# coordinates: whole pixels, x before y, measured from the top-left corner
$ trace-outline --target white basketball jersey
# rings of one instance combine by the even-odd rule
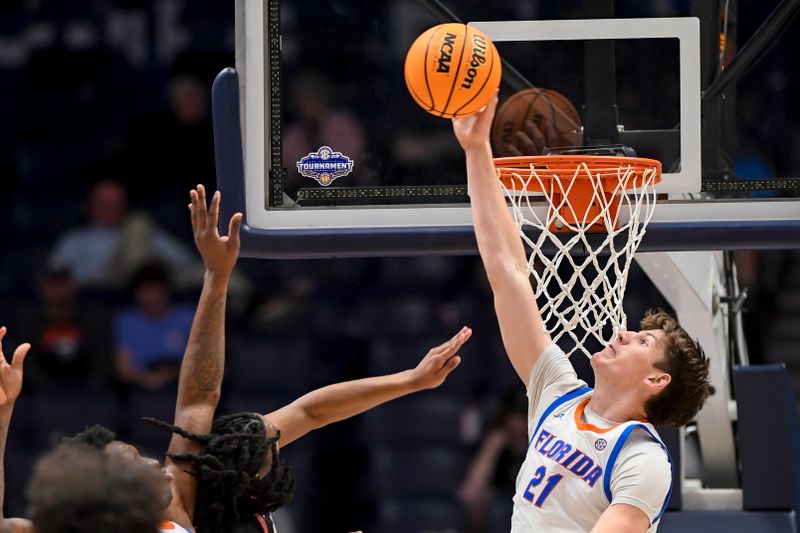
[[[190,533],[186,529],[179,525],[171,521],[164,521],[159,524],[159,533]]]
[[[511,529],[512,533],[546,532],[555,533],[590,531],[612,501],[611,478],[615,462],[628,437],[635,431],[644,431],[659,443],[669,459],[669,454],[652,425],[643,421],[631,421],[604,430],[582,422],[583,411],[591,396],[592,389],[584,387],[559,397],[548,406],[534,427],[525,460],[517,478]],[[669,499],[669,492],[660,513],[653,521],[648,532],[654,532]]]

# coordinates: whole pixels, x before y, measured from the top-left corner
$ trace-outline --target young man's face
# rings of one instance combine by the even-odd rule
[[[123,441],[115,440],[105,446],[105,452],[110,455],[120,457],[137,462],[145,466],[155,468],[161,471],[164,482],[164,488],[163,497],[165,502],[163,507],[166,508],[171,501],[171,483],[173,475],[165,471],[159,461],[153,458],[142,456],[136,447]]]
[[[618,387],[638,387],[651,383],[653,377],[663,375],[664,371],[657,368],[656,364],[664,359],[667,347],[664,330],[656,330],[643,330],[638,332],[626,331],[621,332],[611,344],[603,350],[594,354],[591,360],[597,382],[609,382]],[[660,392],[659,389],[652,392]]]

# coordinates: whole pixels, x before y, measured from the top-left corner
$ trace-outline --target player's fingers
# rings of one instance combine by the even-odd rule
[[[505,144],[505,148],[507,155],[514,156],[521,156],[523,155],[521,151],[515,146],[510,144]]]
[[[198,184],[197,188],[197,192],[198,198],[197,206],[199,229],[204,230],[207,225],[208,210],[208,206],[205,189],[202,184]]]
[[[464,327],[459,334],[456,340],[458,347],[462,346],[470,339],[472,335],[472,330],[468,327]]]
[[[454,352],[463,344],[464,340],[462,340],[466,334],[471,335],[471,329],[464,327],[449,340],[433,349],[432,352],[435,357],[446,358],[451,357]]]
[[[5,357],[4,357],[2,345],[2,341],[7,331],[7,327],[3,326],[1,327],[0,328],[0,360],[5,361]]]
[[[240,236],[240,230],[243,217],[242,213],[235,213],[231,218],[229,225],[227,237],[228,237],[230,243],[236,246],[239,246]]]
[[[197,210],[197,192],[194,190],[190,190],[190,202],[189,206],[191,217],[190,216],[193,229],[197,230],[198,217]]]
[[[445,376],[449,375],[461,362],[461,357],[458,355],[454,355],[446,361],[441,370]]]
[[[477,118],[480,127],[490,125],[494,117],[498,101],[498,94],[496,93],[490,100],[484,108],[478,113]]]
[[[218,228],[218,223],[219,207],[221,199],[221,193],[217,190],[212,197],[211,203],[209,211],[209,218],[208,222],[210,229],[214,229]]]
[[[24,343],[18,346],[13,355],[11,366],[15,371],[21,371],[23,367],[24,361],[31,347],[30,343]]]
[[[460,336],[464,334],[464,333],[467,328],[464,326],[454,335],[443,344],[438,347],[444,350],[450,350],[454,346],[455,346]]]
[[[447,346],[449,351],[453,351],[457,349],[464,344],[471,334],[471,329],[465,326],[451,339],[451,343]]]
[[[494,115],[497,106],[499,101],[499,93],[500,89],[499,88],[495,90],[494,95],[487,104],[486,109],[492,115]]]

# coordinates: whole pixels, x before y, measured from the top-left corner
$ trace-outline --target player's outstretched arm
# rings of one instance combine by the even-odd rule
[[[12,518],[5,518],[3,514],[3,508],[5,491],[4,458],[9,426],[15,402],[21,391],[23,376],[23,366],[24,360],[31,346],[27,343],[22,344],[16,348],[10,364],[6,361],[2,348],[2,340],[7,331],[5,327],[0,327],[0,533],[30,533],[35,531],[32,522],[24,519]]]
[[[203,286],[180,370],[175,416],[175,424],[190,432],[204,434],[210,431],[215,411],[220,397],[225,355],[224,324],[227,293],[230,276],[238,257],[240,244],[239,233],[242,217],[240,213],[234,214],[230,221],[227,236],[220,236],[217,228],[221,196],[219,192],[214,195],[208,208],[205,190],[201,184],[190,192],[191,202],[189,206],[195,243],[202,257],[206,269]],[[175,477],[175,483],[178,493],[173,496],[174,503],[187,513],[190,520],[194,509],[196,484],[195,478],[186,473],[185,469],[174,464],[170,458],[164,462]],[[169,446],[169,454],[198,453],[200,444],[174,434]],[[166,517],[180,523],[180,517]]]
[[[641,510],[631,505],[625,504],[615,504],[608,507],[602,514],[600,518],[591,531],[591,533],[646,533],[650,525],[650,521],[646,514]]]
[[[512,218],[497,179],[492,157],[489,134],[497,103],[496,96],[484,109],[474,115],[453,119],[454,132],[466,155],[468,183],[473,221],[479,251],[494,295],[495,307],[505,348],[515,370],[526,385],[535,361],[551,341],[544,329],[541,317],[529,279],[526,254],[517,227]]]
[[[457,352],[462,345],[470,338],[473,330],[465,326],[456,335],[446,342],[430,350],[415,368],[395,374],[369,378],[335,384],[310,392],[292,403],[263,417],[266,423],[271,424],[280,430],[280,446],[284,446],[313,430],[335,422],[350,418],[391,400],[422,390],[435,388],[441,385],[449,374],[460,364],[461,359]]]

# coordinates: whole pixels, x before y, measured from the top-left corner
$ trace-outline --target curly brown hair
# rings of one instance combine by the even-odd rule
[[[700,345],[681,327],[673,316],[661,309],[652,309],[646,312],[640,323],[641,330],[654,330],[659,329],[664,331],[667,345],[665,357],[654,366],[671,375],[671,381],[661,393],[648,399],[645,405],[645,413],[651,424],[680,427],[692,420],[702,407],[710,393],[709,372],[709,360],[705,355]]]
[[[38,533],[94,533],[100,531],[112,531],[122,533],[157,533],[163,507],[163,480],[156,469],[122,458],[110,456],[99,450],[86,445],[69,443],[62,445],[38,461],[28,489],[30,503],[28,513]]]

